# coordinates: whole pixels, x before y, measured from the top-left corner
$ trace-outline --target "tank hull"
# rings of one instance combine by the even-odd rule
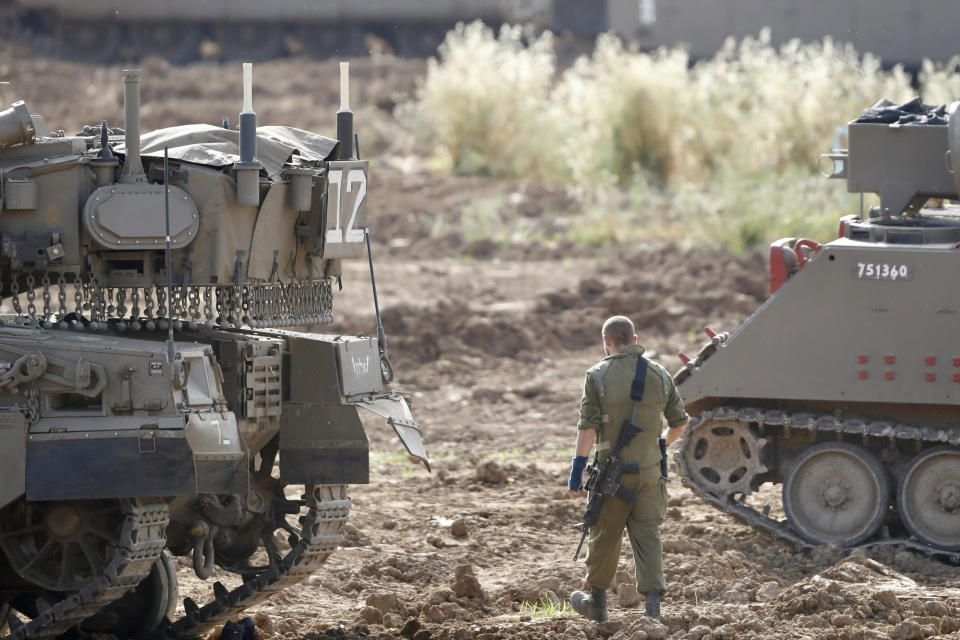
[[[846,547],[897,545],[958,561],[960,522],[956,495],[960,473],[960,352],[956,347],[959,254],[953,245],[872,243],[842,238],[819,247],[740,328],[711,345],[678,375],[679,388],[693,417],[676,458],[684,472],[684,482],[712,504],[769,533],[801,548],[834,542]],[[758,490],[767,482],[781,488],[780,500],[761,505]],[[940,451],[938,480],[926,455]],[[770,517],[771,506],[785,511],[783,520]],[[780,245],[775,244],[772,260],[776,266]],[[923,482],[910,478],[914,473],[926,476]]]
[[[257,127],[255,113],[246,111],[239,131],[194,124],[139,135],[139,70],[123,71],[125,127],[122,136],[101,125],[75,137],[45,133],[21,103],[1,113],[0,168],[3,173],[0,291],[13,313],[0,319],[0,462],[6,469],[0,486],[0,611],[16,611],[1,640],[29,640],[80,632],[195,638],[317,571],[342,540],[351,505],[347,486],[369,482],[369,446],[359,409],[383,416],[411,457],[429,467],[419,430],[402,395],[393,390],[385,338],[338,336],[276,328],[318,328],[333,321],[333,288],[344,260],[365,257],[367,162],[350,158],[338,141],[292,127]],[[185,556],[203,581],[219,572],[236,574],[240,586],[230,590],[217,581],[207,602],[185,601],[185,616],[166,624],[176,600],[176,571],[170,555]]]

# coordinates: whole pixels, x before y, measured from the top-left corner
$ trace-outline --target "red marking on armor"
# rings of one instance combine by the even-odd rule
[[[790,252],[794,257],[793,263],[795,260],[795,255],[790,247],[783,247],[773,243],[770,248],[770,294],[773,294],[784,284],[788,277],[786,263],[785,252]]]
[[[859,354],[857,358],[858,362],[862,364],[864,364],[868,362],[868,355],[866,354]]]
[[[954,373],[953,376],[953,382],[960,382],[960,373]]]
[[[886,371],[884,375],[886,380],[893,380],[894,378],[894,372],[892,371]]]
[[[926,356],[925,361],[928,366],[932,366],[936,364],[936,360],[935,356]]]
[[[953,357],[953,366],[958,367],[960,367],[960,357]]]
[[[895,356],[891,354],[887,354],[884,359],[885,363],[888,364],[893,364],[895,360]]]
[[[927,372],[925,375],[925,380],[928,382],[933,382],[935,379],[935,373],[931,372]]]
[[[716,332],[712,330],[709,326],[705,326],[707,327],[704,327],[704,331],[711,340],[717,336]]]
[[[684,364],[686,364],[690,362],[691,358],[684,353],[683,352],[679,352],[679,357]]]
[[[868,374],[867,370],[859,370],[858,373],[858,379],[859,379],[863,380],[868,378]]]

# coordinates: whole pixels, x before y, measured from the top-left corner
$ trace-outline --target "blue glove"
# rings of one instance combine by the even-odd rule
[[[582,475],[587,463],[587,456],[576,456],[572,458],[572,466],[568,486],[571,491],[578,491],[583,488],[582,481]]]

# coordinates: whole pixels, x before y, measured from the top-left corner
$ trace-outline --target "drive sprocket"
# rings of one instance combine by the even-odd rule
[[[720,497],[736,494],[748,495],[757,488],[760,475],[769,470],[760,457],[767,442],[749,424],[738,420],[738,416],[709,417],[705,414],[699,421],[688,426],[683,445],[678,457],[685,476],[702,489]]]

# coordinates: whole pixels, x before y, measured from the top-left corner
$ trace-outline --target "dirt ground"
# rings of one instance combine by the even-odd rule
[[[766,293],[766,260],[762,254],[733,255],[721,249],[655,244],[592,251],[569,243],[499,245],[467,238],[455,227],[466,203],[493,195],[506,196],[517,214],[543,221],[576,207],[561,187],[538,187],[474,178],[447,178],[391,168],[392,110],[400,93],[413,91],[425,62],[384,59],[355,62],[358,121],[375,129],[369,153],[376,155],[369,196],[380,301],[399,388],[411,391],[434,473],[410,463],[387,425],[370,420],[372,483],[351,488],[353,507],[346,543],[314,577],[249,612],[265,640],[332,637],[491,640],[499,638],[646,639],[815,638],[825,640],[960,638],[960,577],[956,568],[903,551],[889,550],[846,559],[833,548],[798,553],[708,507],[671,477],[668,517],[663,527],[667,589],[660,624],[644,618],[633,583],[629,545],[624,546],[609,623],[586,622],[562,606],[569,593],[582,585],[584,566],[571,561],[584,501],[571,499],[565,489],[583,371],[601,357],[598,328],[606,316],[622,312],[637,322],[641,343],[672,371],[679,367],[678,350],[696,350],[704,323],[731,331],[761,303]],[[8,42],[0,47],[0,79],[14,81],[1,92],[5,101],[22,98],[54,128],[74,129],[104,119],[120,122],[119,67],[95,68],[27,56]],[[144,129],[196,120],[213,122],[240,109],[239,70],[206,63],[177,70],[158,60],[144,63]],[[336,64],[289,60],[256,66],[257,108],[262,121],[332,131]],[[333,332],[372,334],[375,325],[366,261],[346,264]],[[212,589],[181,562],[180,593],[204,603]],[[439,218],[450,222],[437,234]]]
[[[571,499],[565,488],[584,369],[600,358],[599,325],[608,314],[623,313],[636,320],[642,345],[672,370],[680,366],[677,350],[693,351],[704,339],[703,324],[731,331],[766,298],[766,258],[759,254],[733,255],[719,249],[683,249],[663,243],[593,252],[575,247],[497,246],[481,259],[468,254],[461,240],[423,234],[424,220],[490,191],[517,188],[474,178],[441,178],[385,172],[377,173],[370,194],[372,224],[381,240],[374,248],[377,282],[385,329],[400,388],[411,391],[434,468],[432,475],[409,462],[388,427],[372,419],[367,424],[372,450],[372,484],[350,488],[354,506],[346,545],[308,583],[252,611],[261,634],[270,640],[325,637],[490,640],[497,638],[725,639],[734,637],[843,639],[960,637],[960,577],[956,568],[903,551],[885,551],[846,559],[835,548],[798,553],[708,507],[671,477],[668,518],[663,527],[667,588],[661,624],[645,619],[635,590],[629,545],[624,546],[609,622],[597,626],[562,608],[569,592],[582,586],[584,567],[571,561],[584,501]],[[368,266],[359,261],[346,264],[333,332],[373,334],[375,324]],[[182,568],[182,589],[200,598],[210,590]],[[549,211],[563,200],[561,191],[541,188],[534,197]]]

